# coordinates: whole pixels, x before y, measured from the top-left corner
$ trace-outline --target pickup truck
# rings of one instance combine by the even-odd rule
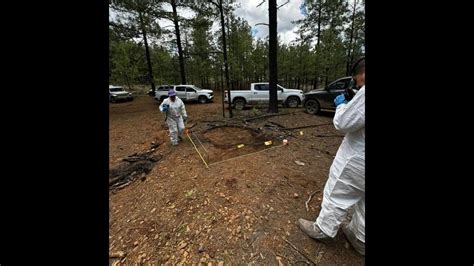
[[[260,103],[268,104],[269,100],[269,83],[251,83],[250,90],[231,90],[231,102],[234,108],[238,110],[242,110],[246,105],[251,104],[249,105]],[[277,96],[278,102],[288,107],[295,108],[303,102],[304,98],[304,94],[302,90],[287,89],[277,84]],[[224,101],[228,103],[228,94],[226,90]]]
[[[202,89],[196,86],[192,85],[163,85],[158,88],[155,92],[155,100],[160,102],[167,98],[168,98],[168,92],[170,89],[174,89],[177,95],[181,100],[186,101],[197,101],[200,103],[205,103],[213,101],[214,95],[213,90]]]

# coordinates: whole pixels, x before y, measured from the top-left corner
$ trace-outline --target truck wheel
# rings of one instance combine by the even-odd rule
[[[286,105],[291,108],[297,108],[300,103],[300,101],[298,97],[297,97],[291,96],[293,97],[289,97],[286,102]]]
[[[207,97],[202,95],[201,97],[200,95],[198,99],[199,103],[203,104],[207,102]]]
[[[234,100],[234,108],[238,110],[243,110],[245,106],[245,100],[241,98],[238,98]]]
[[[310,99],[305,102],[305,106],[304,107],[306,112],[310,114],[318,114],[320,110],[320,105],[318,101],[314,99]]]

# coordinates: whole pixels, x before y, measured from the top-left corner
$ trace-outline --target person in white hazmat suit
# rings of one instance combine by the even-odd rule
[[[176,92],[171,88],[168,92],[169,97],[164,100],[159,107],[160,111],[166,113],[166,121],[168,125],[169,129],[170,137],[172,145],[178,145],[178,139],[182,140],[181,136],[184,130],[184,123],[187,119],[187,115],[186,111],[185,106],[182,100],[176,96]]]
[[[303,219],[298,219],[298,224],[301,230],[314,239],[324,241],[335,237],[350,208],[355,207],[351,222],[346,226],[341,226],[346,237],[358,253],[365,255],[365,59],[363,58],[355,63],[352,69],[352,75],[359,89],[353,98],[348,103],[343,94],[337,96],[334,101],[337,107],[333,122],[336,129],[346,134],[338,150],[330,169],[329,176],[324,189],[320,213],[314,222]]]

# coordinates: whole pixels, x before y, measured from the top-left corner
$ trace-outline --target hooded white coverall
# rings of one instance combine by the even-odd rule
[[[341,104],[337,107],[333,122],[336,129],[346,134],[338,150],[330,169],[329,176],[325,186],[322,204],[320,213],[315,223],[325,234],[331,237],[335,237],[342,221],[344,220],[349,208],[355,205],[354,212],[349,228],[359,240],[365,243],[365,85],[357,93],[352,100],[345,104]]]
[[[168,104],[169,106],[167,113],[167,117],[166,121],[168,125],[170,134],[171,143],[174,145],[178,145],[178,135],[181,136],[184,130],[184,126],[183,117],[187,117],[185,106],[182,100],[176,96],[176,98],[174,102],[171,101],[170,98],[166,98],[159,107],[160,111],[164,113],[163,106],[164,104]]]

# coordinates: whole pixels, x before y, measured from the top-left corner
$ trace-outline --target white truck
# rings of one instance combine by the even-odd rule
[[[109,102],[113,102],[114,103],[120,101],[132,101],[134,98],[132,94],[124,89],[122,86],[117,86],[109,85]]]
[[[178,97],[184,101],[197,101],[201,103],[213,102],[214,94],[212,90],[202,89],[196,86],[192,85],[162,85],[164,86],[159,86],[155,92],[155,99],[159,102],[163,101],[164,99],[168,98],[168,92],[171,88],[175,90]]]
[[[234,108],[238,110],[242,110],[246,105],[251,105],[260,103],[265,104],[269,104],[269,83],[251,83],[250,90],[231,90],[231,102]],[[302,90],[291,89],[287,89],[277,84],[277,96],[278,102],[288,107],[295,108],[303,102],[304,98],[304,94]],[[226,90],[224,101],[228,104],[228,94]]]

